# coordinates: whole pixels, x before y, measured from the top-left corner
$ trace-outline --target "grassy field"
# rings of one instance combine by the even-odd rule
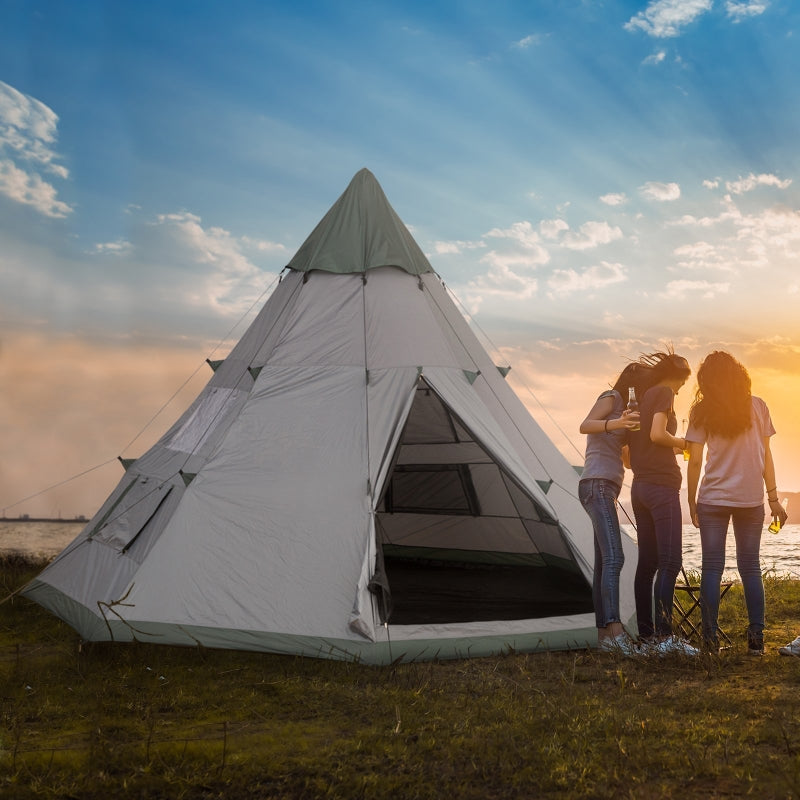
[[[80,649],[74,631],[22,597],[0,606],[0,798],[157,799],[161,798],[384,798],[491,799],[498,798],[800,798],[800,660],[778,656],[776,648],[800,633],[800,582],[767,575],[767,653],[762,659],[748,656],[743,639],[745,620],[741,588],[735,585],[723,603],[722,626],[732,634],[734,646],[719,656],[630,659],[584,650],[376,668],[347,663],[244,653],[138,645],[93,644]],[[0,600],[39,570],[20,559],[0,559]]]

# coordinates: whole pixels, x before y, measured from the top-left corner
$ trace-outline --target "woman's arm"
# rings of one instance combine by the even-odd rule
[[[689,461],[687,467],[687,483],[688,501],[692,524],[696,527],[700,527],[697,515],[696,502],[698,486],[704,447],[704,443],[692,442],[688,442],[690,454]]]
[[[666,412],[656,412],[653,417],[650,433],[651,441],[656,444],[674,449],[676,453],[686,449],[686,439],[675,437],[667,431],[668,416]]]
[[[788,516],[786,511],[778,500],[774,462],[770,447],[770,441],[769,437],[763,437],[765,455],[764,468],[764,473],[763,473],[770,511],[771,514],[779,518],[781,525],[784,524]]]
[[[584,434],[597,433],[602,433],[625,428],[629,429],[635,427],[639,419],[639,413],[624,411],[621,418],[609,420],[608,415],[612,413],[615,399],[611,396],[605,396],[598,399],[580,426],[580,433]]]

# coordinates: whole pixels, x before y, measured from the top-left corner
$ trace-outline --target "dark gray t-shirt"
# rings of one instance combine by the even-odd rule
[[[621,450],[626,441],[626,429],[621,429],[595,434],[587,434],[584,469],[581,474],[581,480],[601,478],[614,482],[621,487],[624,475],[624,468],[622,463]],[[613,397],[613,408],[606,419],[611,420],[620,418],[625,407],[625,403],[619,393],[612,389],[602,393],[598,398]]]
[[[674,436],[677,429],[677,420],[673,409],[674,393],[668,386],[654,386],[646,391],[640,403],[641,430],[630,433],[629,438],[631,463],[634,479],[652,484],[680,489],[682,476],[672,448],[653,443],[650,436],[653,419],[656,413],[662,412],[667,415],[666,430]]]

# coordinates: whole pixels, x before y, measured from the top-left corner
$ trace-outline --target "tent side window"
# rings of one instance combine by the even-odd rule
[[[476,516],[480,514],[479,504],[468,466],[462,465],[399,465],[395,467],[384,498],[384,510],[389,513],[440,514],[471,516]]]

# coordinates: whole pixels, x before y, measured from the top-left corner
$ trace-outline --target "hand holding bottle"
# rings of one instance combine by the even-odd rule
[[[778,533],[784,525],[788,515],[786,509],[788,502],[788,498],[784,498],[782,502],[777,499],[768,501],[772,516],[772,520],[767,529],[772,533]]]

